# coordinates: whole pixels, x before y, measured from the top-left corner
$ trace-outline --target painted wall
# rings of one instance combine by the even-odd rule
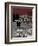
[[[26,8],[28,7],[18,7],[12,6],[11,9],[12,13],[22,15],[27,15],[25,14],[30,15],[32,14],[32,7],[30,8],[31,7]]]

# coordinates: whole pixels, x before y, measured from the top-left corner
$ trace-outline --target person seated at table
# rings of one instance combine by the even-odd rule
[[[15,20],[19,20],[19,14],[15,14],[17,15],[13,14],[13,22],[15,22]]]

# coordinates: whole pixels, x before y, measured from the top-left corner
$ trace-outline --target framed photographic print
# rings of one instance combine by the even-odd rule
[[[9,44],[12,43],[22,43],[33,42],[37,42],[37,4],[33,4],[25,3],[20,3],[16,2],[18,3],[12,2],[6,2],[5,5],[5,43]]]

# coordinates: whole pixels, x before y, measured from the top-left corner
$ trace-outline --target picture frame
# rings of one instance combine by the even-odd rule
[[[26,43],[33,42],[37,42],[37,4],[24,3],[14,2],[5,2],[5,44],[9,44],[18,43]]]

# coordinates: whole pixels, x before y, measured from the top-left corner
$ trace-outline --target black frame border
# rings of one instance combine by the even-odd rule
[[[22,43],[26,43],[37,42],[37,4],[28,3],[24,3],[20,2],[22,3],[16,2],[5,2],[5,44],[11,44]],[[18,42],[20,41],[16,42],[9,42],[9,8],[9,4],[16,4],[27,5],[32,5],[36,6],[36,39],[33,41],[22,41]],[[7,19],[8,19],[7,24],[8,25],[7,28],[8,32],[6,32],[6,10],[7,10],[7,16],[8,14]],[[6,36],[6,33],[7,33],[8,36]]]

